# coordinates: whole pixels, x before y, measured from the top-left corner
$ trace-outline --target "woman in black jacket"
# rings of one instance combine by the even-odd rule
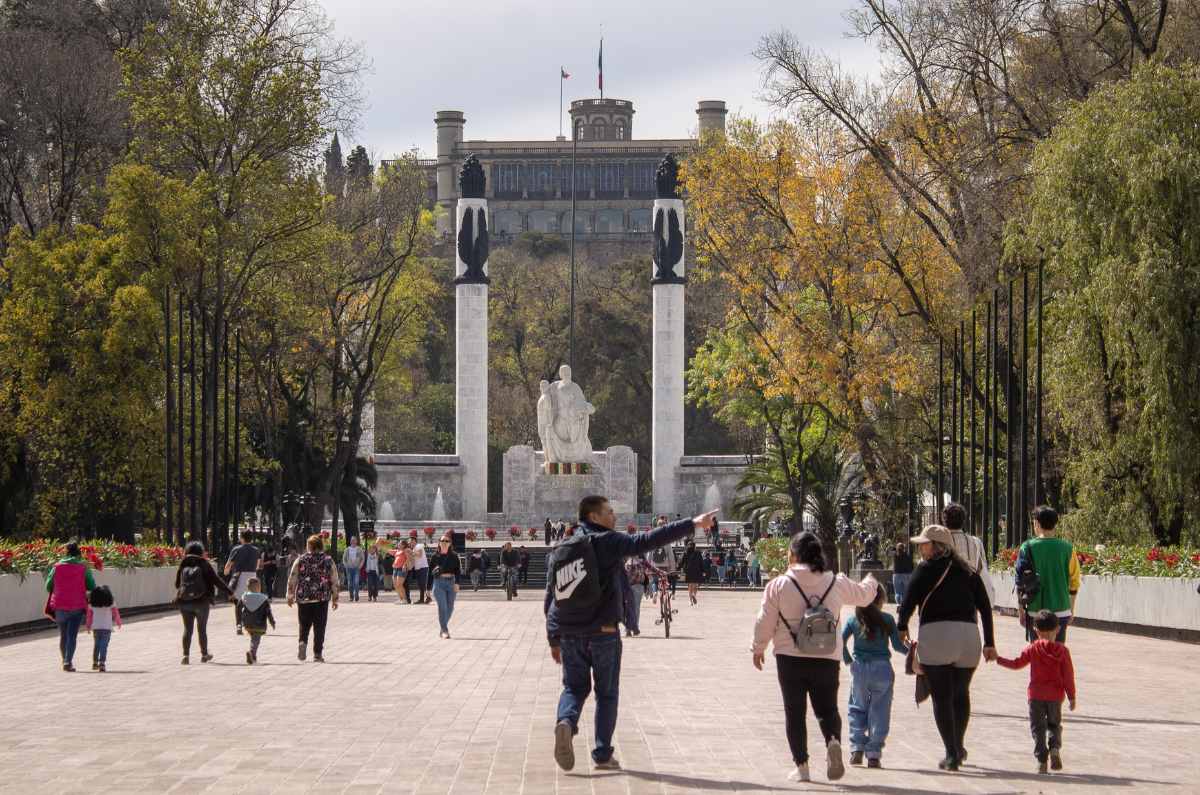
[[[233,592],[225,582],[216,572],[206,557],[203,543],[194,540],[185,547],[185,556],[180,563],[175,576],[176,602],[184,624],[184,630],[182,639],[183,653],[181,664],[189,664],[190,647],[194,626],[198,631],[198,637],[201,654],[201,662],[206,663],[213,659],[208,650],[207,622],[212,601],[219,590],[232,601],[235,600]]]
[[[680,567],[684,572],[689,598],[692,605],[697,604],[698,588],[704,577],[704,558],[696,548],[694,542],[689,541],[686,545],[684,554],[680,562]]]
[[[450,639],[448,624],[453,612],[456,594],[459,588],[458,579],[461,573],[461,565],[458,555],[452,548],[452,539],[448,534],[440,539],[437,552],[430,557],[429,563],[434,578],[433,595],[437,605],[440,630],[439,637]]]
[[[950,530],[931,524],[910,541],[918,547],[923,560],[915,569],[903,602],[898,611],[898,628],[902,639],[908,642],[908,624],[913,612],[919,609],[919,639],[916,655],[929,685],[937,727],[944,744],[946,757],[938,764],[942,770],[957,770],[966,758],[964,738],[970,715],[970,683],[981,654],[990,662],[996,659],[991,606],[982,580],[954,551]],[[983,642],[981,648],[977,616],[983,627]]]

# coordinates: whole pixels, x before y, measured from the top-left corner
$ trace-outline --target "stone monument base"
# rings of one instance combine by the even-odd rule
[[[579,501],[586,496],[596,494],[606,496],[617,515],[618,529],[636,520],[637,498],[637,458],[633,450],[626,446],[612,447],[605,451],[595,451],[585,474],[564,474],[551,472],[545,464],[544,453],[526,445],[517,445],[505,452],[503,459],[503,512],[507,521],[523,527],[541,527],[546,518],[571,522],[577,519]]]

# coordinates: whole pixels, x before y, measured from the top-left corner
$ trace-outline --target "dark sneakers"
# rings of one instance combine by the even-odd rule
[[[864,764],[863,763],[864,756],[862,751],[851,751],[849,759],[849,764],[856,766]]]
[[[1060,752],[1056,749],[1050,751],[1050,769],[1057,771],[1061,771],[1063,767]]]
[[[877,758],[867,759],[867,767],[871,769],[881,769],[882,767],[881,760]]]
[[[1046,760],[1043,759],[1038,761],[1038,765],[1037,772],[1040,774],[1044,774],[1048,773],[1048,766]]]
[[[555,741],[554,752],[555,761],[562,770],[571,771],[575,764],[575,757],[573,747],[574,730],[570,723],[564,720],[557,723],[554,730]]]

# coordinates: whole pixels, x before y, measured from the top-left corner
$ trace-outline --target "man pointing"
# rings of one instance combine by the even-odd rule
[[[554,758],[562,770],[572,770],[575,760],[573,742],[583,704],[594,686],[596,698],[595,745],[592,756],[596,769],[617,769],[620,765],[613,756],[612,738],[617,720],[622,644],[618,624],[623,621],[623,561],[628,557],[642,554],[711,527],[716,511],[669,524],[650,532],[631,534],[614,532],[616,516],[605,496],[585,496],[579,507],[580,532],[558,544],[550,557],[545,606],[548,639],[553,660],[563,666],[563,691],[558,704]]]

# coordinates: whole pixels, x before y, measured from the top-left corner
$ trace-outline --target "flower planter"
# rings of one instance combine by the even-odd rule
[[[116,606],[120,609],[166,605],[175,597],[174,579],[176,567],[169,566],[157,568],[116,569],[107,567],[102,571],[93,571],[97,584],[107,585],[113,593]],[[24,578],[15,574],[0,575],[0,629],[10,626],[45,619],[43,612],[47,596],[44,573],[34,572]],[[51,621],[46,620],[46,627],[52,627]]]
[[[1076,603],[1076,613],[1078,618],[1121,624],[1200,632],[1200,595],[1196,592],[1200,584],[1200,579],[1184,578],[1084,575]],[[992,572],[996,590],[996,606],[1012,609],[1018,608],[1012,572]]]

